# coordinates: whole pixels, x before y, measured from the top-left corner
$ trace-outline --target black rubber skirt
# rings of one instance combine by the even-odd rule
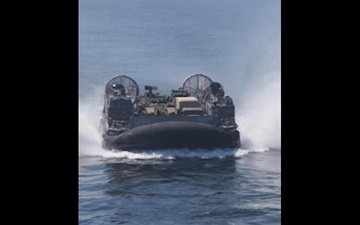
[[[191,122],[180,121],[172,122],[164,122],[156,123],[137,127],[124,132],[119,135],[111,136],[112,135],[103,134],[103,147],[109,149],[130,150],[139,149],[137,150],[146,149],[157,149],[180,148],[187,148],[192,149],[196,148],[201,149],[230,148],[238,148],[241,146],[240,139],[240,135],[238,131],[225,131],[215,127],[206,124]]]

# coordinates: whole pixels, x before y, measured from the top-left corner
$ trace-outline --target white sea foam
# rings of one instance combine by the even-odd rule
[[[199,158],[203,159],[214,158],[220,158],[220,159],[229,157],[232,158],[239,158],[251,152],[255,152],[254,150],[240,149],[225,149],[203,150],[199,149],[195,151],[188,149],[170,149],[160,150],[132,151],[128,151],[122,150],[124,151],[112,150],[104,150],[100,148],[93,148],[86,152],[83,156],[94,156],[106,158],[132,159],[143,159],[141,160],[151,159],[172,160],[178,158]]]
[[[94,95],[90,98],[79,100],[79,156],[91,155],[93,156],[101,154],[104,151],[101,146],[100,124],[102,104],[100,94],[99,95],[100,90],[97,91],[98,94],[92,94]]]
[[[247,149],[254,149],[281,148],[281,97],[280,74],[275,72],[273,73],[265,74],[263,79],[258,79],[258,81],[251,84],[245,93],[241,93],[241,107],[238,107],[236,113],[236,120],[239,125],[239,129],[243,147]]]

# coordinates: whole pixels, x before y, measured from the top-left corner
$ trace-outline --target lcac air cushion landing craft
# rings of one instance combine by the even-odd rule
[[[181,87],[176,90],[172,90],[171,95],[162,95],[153,92],[158,89],[156,86],[146,85],[144,95],[139,95],[139,87],[135,80],[126,75],[120,75],[112,77],[105,86],[104,104],[101,121],[102,135],[103,139],[102,144],[105,149],[129,150],[182,148],[195,149],[238,148],[241,146],[239,130],[237,130],[238,126],[235,121],[235,108],[232,99],[225,94],[223,87],[220,83],[212,81],[210,78],[202,74],[194,74],[187,78]]]

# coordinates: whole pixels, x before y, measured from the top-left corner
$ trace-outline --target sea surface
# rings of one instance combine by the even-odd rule
[[[177,224],[181,225],[190,224],[281,224],[281,121],[280,18],[280,0],[92,0],[79,0],[79,224],[142,224],[146,225]],[[133,78],[138,84],[143,94],[145,85],[159,86],[157,92],[161,94],[170,94],[171,90],[180,87],[187,77],[196,73],[201,73],[222,84],[226,94],[233,98],[236,109],[236,117],[243,146],[239,149],[192,150],[186,149],[171,149],[147,151],[112,151],[102,149],[99,129],[105,84],[114,75],[125,74]]]

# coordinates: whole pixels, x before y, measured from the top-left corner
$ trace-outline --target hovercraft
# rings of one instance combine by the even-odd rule
[[[239,130],[237,130],[238,126],[235,121],[235,108],[232,100],[229,96],[225,94],[223,87],[220,83],[212,81],[210,78],[202,74],[194,74],[187,78],[181,87],[176,90],[172,90],[171,95],[162,95],[153,92],[158,89],[157,86],[145,85],[145,94],[139,95],[139,87],[135,80],[126,75],[118,75],[111,78],[107,83],[105,88],[104,103],[101,122],[102,132],[102,144],[104,148],[122,150],[159,149],[179,148],[198,149],[233,148],[238,148],[241,146]]]

